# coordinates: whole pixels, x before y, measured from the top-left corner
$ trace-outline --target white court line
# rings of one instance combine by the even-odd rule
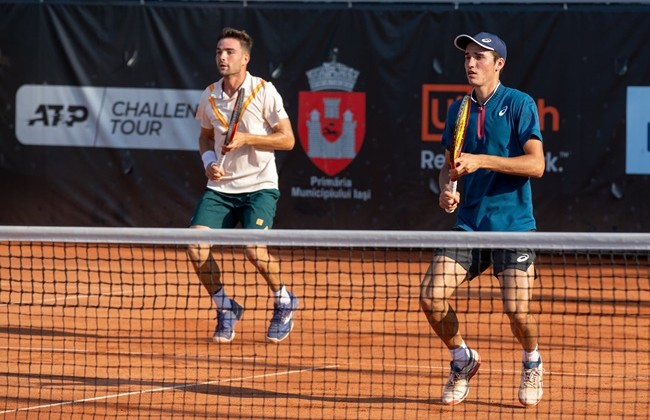
[[[42,299],[39,301],[22,301],[24,300],[18,301],[12,301],[1,304],[0,306],[5,307],[12,305],[33,305],[53,303],[60,301],[65,301],[73,299],[80,299],[89,298],[95,295],[79,294],[74,294],[70,295],[66,295],[65,297],[54,297],[46,299]]]
[[[94,297],[101,297],[124,296],[132,295],[137,291],[145,291],[143,286],[129,290],[123,289],[116,293],[111,289],[109,295],[101,294],[102,291],[100,287],[90,287],[92,292],[97,292],[97,294],[67,294],[62,297],[56,297],[57,293],[52,293],[55,297],[39,300],[41,301],[27,301],[9,302],[1,304],[1,307],[13,305],[34,304],[48,304],[75,299],[88,299]],[[32,294],[41,294],[36,292],[32,292]],[[7,293],[12,293],[11,290]]]
[[[211,360],[211,355],[193,354],[175,354],[147,352],[91,351],[80,349],[52,348],[20,347],[19,346],[0,346],[0,350],[11,351],[66,353],[116,355],[158,357],[171,357],[174,359],[186,359],[191,358],[199,360]],[[549,375],[569,377],[592,377],[599,378],[604,377],[618,379],[650,380],[650,376],[630,375],[607,375],[588,373],[562,372],[545,370],[545,374]],[[382,368],[391,368],[445,371],[450,369],[446,366],[417,365],[405,364],[388,364],[382,363]],[[479,371],[488,373],[501,374],[519,374],[521,371],[509,370],[487,369],[483,368]],[[339,367],[343,365],[347,366],[362,367],[372,369],[375,365],[364,363],[339,363],[335,365],[327,365]],[[255,360],[256,356],[228,356],[227,359],[250,360]],[[222,360],[218,356],[217,360]]]
[[[221,380],[209,381],[192,384],[188,384],[166,387],[162,387],[146,390],[129,392],[82,399],[73,400],[50,404],[29,407],[25,407],[11,410],[0,411],[0,414],[6,414],[54,407],[73,404],[111,399],[134,395],[142,395],[150,393],[161,392],[171,390],[191,388],[206,385],[235,382],[268,377],[281,376],[319,370],[334,369],[338,367],[336,364],[328,366],[316,367],[305,369],[289,371],[267,374]]]
[[[61,353],[84,354],[93,354],[110,356],[113,355],[154,357],[177,358],[185,360],[192,358],[199,360],[204,360],[208,361],[212,359],[222,360],[222,358],[218,356],[213,356],[202,354],[177,354],[146,352],[131,352],[109,351],[90,351],[83,349],[57,348],[29,347],[19,346],[0,346],[0,350],[12,351],[48,353]],[[228,360],[236,359],[241,360],[255,360],[256,356],[227,356]]]
[[[66,405],[95,401],[112,399],[134,395],[141,395],[178,389],[186,389],[206,385],[235,382],[261,378],[282,376],[299,373],[319,370],[336,369],[342,365],[327,365],[319,367],[266,374],[220,380],[210,381],[166,387],[162,387],[146,390],[129,392],[67,401],[57,403],[0,411],[0,414],[16,413],[22,411],[28,411]],[[444,371],[445,367],[430,366],[422,365],[396,365],[382,364],[383,368],[414,368],[420,370],[437,370]],[[553,375],[575,377],[605,377],[599,374],[557,372],[545,371],[546,374]],[[629,379],[635,379],[648,380],[650,377],[640,376],[616,375],[606,375],[607,377]],[[488,369],[488,373],[505,374],[518,374],[520,371]],[[354,364],[354,366],[359,366],[364,364]],[[147,353],[133,353],[136,354],[149,354]],[[82,350],[77,350],[77,352],[85,352]],[[158,353],[150,353],[154,356]],[[486,372],[485,369],[481,372]]]

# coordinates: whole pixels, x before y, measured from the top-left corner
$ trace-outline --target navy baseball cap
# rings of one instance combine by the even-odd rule
[[[453,44],[460,50],[464,51],[469,43],[473,42],[486,49],[494,51],[505,60],[507,55],[507,48],[505,42],[496,35],[485,32],[481,32],[472,37],[466,34],[462,34],[456,37]]]

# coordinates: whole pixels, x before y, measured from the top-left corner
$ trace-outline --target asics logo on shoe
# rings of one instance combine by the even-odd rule
[[[291,299],[289,304],[275,303],[273,313],[267,334],[267,340],[276,343],[283,341],[287,337],[294,327],[293,317],[295,312],[298,308],[298,298],[289,291],[289,295]]]
[[[529,259],[529,255],[527,254],[523,254],[519,256],[516,261],[521,263],[527,261]]]
[[[507,111],[508,107],[507,105],[499,111],[498,115],[499,117],[504,116]]]
[[[290,313],[288,316],[284,317],[283,322],[283,324],[287,324],[288,323],[292,320],[293,316],[293,313]]]

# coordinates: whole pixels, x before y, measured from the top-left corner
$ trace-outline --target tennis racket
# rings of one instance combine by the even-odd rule
[[[462,149],[465,137],[466,129],[469,121],[470,105],[470,95],[465,95],[462,100],[460,105],[455,124],[450,150],[450,164],[451,168],[456,168],[456,160],[461,154]],[[457,190],[457,180],[450,180],[450,190],[454,196]],[[449,214],[455,210],[448,210]]]
[[[234,107],[229,123],[224,142],[224,145],[228,145],[232,140],[237,130],[241,117],[244,97],[245,93],[245,89],[241,87],[238,92]],[[225,158],[225,152],[222,151],[218,164],[219,169],[223,171],[223,166]]]

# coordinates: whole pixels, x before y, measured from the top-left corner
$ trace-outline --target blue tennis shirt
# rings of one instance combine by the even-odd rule
[[[484,169],[480,169],[473,173],[462,177],[461,199],[456,226],[464,230],[473,231],[526,231],[536,229],[536,224],[533,212],[530,177],[508,175]],[[485,104],[482,111],[483,124],[479,132],[479,104],[472,99],[469,120],[462,152],[474,154],[484,154],[507,157],[516,157],[524,154],[523,146],[532,136],[542,140],[536,104],[530,96],[518,90],[499,85],[493,95]],[[442,146],[448,150],[450,146],[454,125],[461,101],[459,99],[450,106],[442,139]]]

